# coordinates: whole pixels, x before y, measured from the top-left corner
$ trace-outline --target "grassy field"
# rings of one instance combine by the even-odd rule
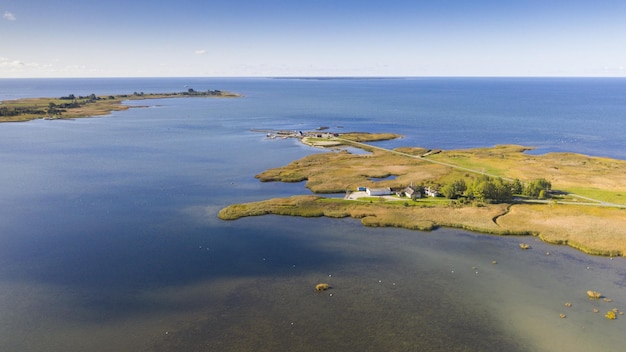
[[[498,176],[510,178],[517,178],[524,181],[540,178],[544,178],[551,182],[554,189],[577,194],[607,202],[626,205],[626,180],[623,176],[626,172],[626,161],[613,159],[589,156],[571,153],[550,153],[543,155],[531,155],[524,152],[533,148],[511,145],[488,148],[483,148],[448,151],[444,151],[428,157],[430,159],[457,165]]]
[[[531,155],[524,152],[533,148],[512,145],[447,151],[442,150],[432,151],[421,148],[401,148],[392,152],[373,147],[369,148],[370,154],[352,154],[346,151],[313,154],[282,167],[270,169],[255,176],[263,182],[295,182],[306,181],[306,187],[317,193],[343,193],[361,187],[405,187],[412,183],[436,186],[461,178],[469,181],[483,174],[518,180],[525,182],[542,177],[551,182],[553,189],[564,193],[545,203],[459,205],[449,200],[385,201],[375,197],[354,201],[314,196],[273,199],[267,201],[229,206],[219,213],[219,218],[231,220],[244,216],[271,214],[302,216],[358,217],[365,226],[387,226],[411,229],[428,230],[441,226],[467,229],[479,232],[503,235],[535,235],[547,242],[568,245],[590,254],[613,256],[624,256],[626,252],[626,209],[610,206],[599,206],[602,202],[626,205],[626,161],[567,153],[553,153],[542,155]],[[576,196],[588,197],[598,201],[584,199]],[[581,205],[589,202],[598,206]],[[384,179],[393,175],[395,179]],[[375,134],[366,138],[376,138]]]
[[[413,182],[417,184],[429,180],[439,179],[453,171],[444,166],[432,164],[426,161],[384,152],[374,149],[371,154],[353,154],[343,151],[310,155],[283,167],[267,170],[255,176],[263,182],[277,181],[286,182],[297,182],[306,181],[306,187],[317,193],[338,193],[356,189],[356,187],[394,187],[402,185],[407,186]],[[393,180],[374,181],[371,179],[383,179],[392,175],[397,177]]]

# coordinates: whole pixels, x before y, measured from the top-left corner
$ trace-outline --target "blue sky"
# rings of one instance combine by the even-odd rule
[[[626,76],[626,0],[567,1],[555,0],[473,0],[392,1],[316,0],[303,1],[199,0],[160,1],[132,0],[120,1],[0,0],[0,78],[19,77],[252,76]]]

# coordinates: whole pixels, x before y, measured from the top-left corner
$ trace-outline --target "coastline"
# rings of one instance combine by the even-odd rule
[[[388,202],[359,202],[316,196],[293,196],[288,198],[276,198],[263,201],[230,205],[220,210],[217,217],[223,220],[235,220],[243,217],[267,215],[283,215],[305,217],[353,218],[361,221],[362,225],[370,227],[395,227],[423,231],[431,231],[441,227],[456,228],[488,235],[515,236],[534,236],[549,244],[569,246],[587,254],[613,257],[624,256],[626,249],[622,240],[626,237],[626,219],[620,218],[624,211],[617,209],[604,209],[602,213],[593,216],[581,214],[583,206],[561,205],[557,207],[541,206],[537,208],[521,204],[508,204],[486,205],[482,207],[458,207],[404,206],[402,202],[395,204]]]
[[[239,98],[240,94],[215,90],[210,90],[201,92],[190,89],[186,92],[168,93],[140,93],[97,96],[93,94],[89,96],[83,96],[75,97],[72,93],[68,96],[55,98],[46,97],[36,98],[25,98],[0,102],[0,122],[24,122],[39,119],[55,120],[61,119],[87,118],[107,115],[114,111],[122,111],[132,108],[121,103],[131,100],[139,100],[173,98]]]
[[[626,161],[591,157],[566,153],[539,156],[526,154],[530,147],[510,146],[445,151],[420,148],[402,148],[391,150],[355,142],[355,135],[345,139],[343,134],[335,138],[324,138],[312,144],[310,140],[301,139],[303,143],[316,147],[325,147],[318,142],[326,142],[334,152],[311,155],[282,167],[267,170],[255,176],[262,182],[306,182],[306,186],[317,195],[270,199],[264,201],[230,205],[220,210],[217,217],[223,220],[233,220],[243,217],[271,214],[307,217],[356,218],[365,226],[378,227],[397,227],[415,230],[430,231],[440,227],[458,228],[487,234],[504,235],[534,236],[549,244],[566,245],[588,254],[614,257],[626,255],[626,200],[622,199],[622,191],[626,186],[620,177],[626,170]],[[472,178],[472,173],[505,178],[547,176],[559,188],[549,200],[516,198],[511,202],[495,204],[485,203],[464,204],[455,200],[431,199],[410,200],[404,199],[391,200],[384,197],[368,197],[363,200],[328,198],[319,195],[326,193],[350,193],[358,187],[390,187],[418,183],[441,184],[461,175]],[[343,145],[368,150],[372,154],[356,155],[340,149]],[[376,135],[367,137],[377,141]]]

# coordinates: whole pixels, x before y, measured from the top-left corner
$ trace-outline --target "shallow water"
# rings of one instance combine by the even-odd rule
[[[244,99],[168,99],[132,103],[151,107],[117,112],[108,117],[67,121],[39,121],[0,125],[0,312],[0,351],[247,351],[306,350],[553,351],[605,351],[620,345],[625,320],[608,321],[602,316],[613,307],[626,310],[626,265],[623,260],[588,256],[571,249],[547,245],[531,238],[497,237],[447,229],[426,233],[394,229],[364,228],[354,219],[309,219],[269,216],[226,222],[216,219],[217,211],[228,204],[310,192],[302,184],[259,183],[253,175],[318,151],[291,140],[267,140],[263,134],[249,132],[254,128],[307,130],[323,126],[343,126],[343,130],[401,132],[406,138],[379,144],[434,147],[483,146],[506,141],[540,146],[539,151],[569,150],[621,157],[624,141],[613,136],[624,129],[623,105],[617,95],[625,86],[623,81],[576,81],[462,80],[302,81],[227,79],[155,79],[151,80],[0,80],[0,97],[171,91],[188,84],[197,89],[222,89],[245,93]],[[585,130],[579,128],[585,114],[594,116],[611,129]],[[584,293],[590,289],[602,292],[614,302],[589,301]],[[317,294],[313,289],[318,282],[328,282],[333,289]],[[435,126],[447,126],[444,133],[424,133]],[[530,241],[533,249],[522,252],[517,244]],[[541,117],[544,129],[532,124]],[[503,123],[513,128],[498,129]]]
[[[81,259],[83,267],[64,272],[63,276],[81,276],[80,282],[66,282],[50,276],[36,280],[3,281],[2,311],[3,343],[7,350],[36,351],[40,350],[91,351],[126,350],[175,351],[192,350],[259,351],[286,350],[393,350],[469,351],[503,349],[509,351],[567,350],[571,351],[608,350],[621,343],[624,320],[608,321],[602,315],[614,307],[624,309],[626,280],[623,260],[586,256],[571,249],[532,241],[532,250],[520,250],[518,244],[528,238],[498,237],[444,229],[426,233],[395,229],[364,228],[355,220],[281,218],[270,216],[224,223],[204,223],[200,209],[182,215],[180,221],[196,223],[197,231],[174,236],[175,223],[154,232],[141,248],[117,248],[93,260],[107,264],[105,269]],[[610,303],[588,300],[585,291],[595,289],[614,300]],[[138,261],[118,268],[126,250]],[[316,294],[314,284],[328,281],[332,289]]]

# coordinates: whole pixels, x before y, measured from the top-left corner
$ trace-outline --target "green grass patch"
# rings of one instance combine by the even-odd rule
[[[568,187],[565,191],[575,194],[591,198],[605,202],[626,205],[626,191],[622,192],[616,191],[612,191],[594,188],[576,187]],[[577,201],[585,202],[584,200],[578,199]]]

